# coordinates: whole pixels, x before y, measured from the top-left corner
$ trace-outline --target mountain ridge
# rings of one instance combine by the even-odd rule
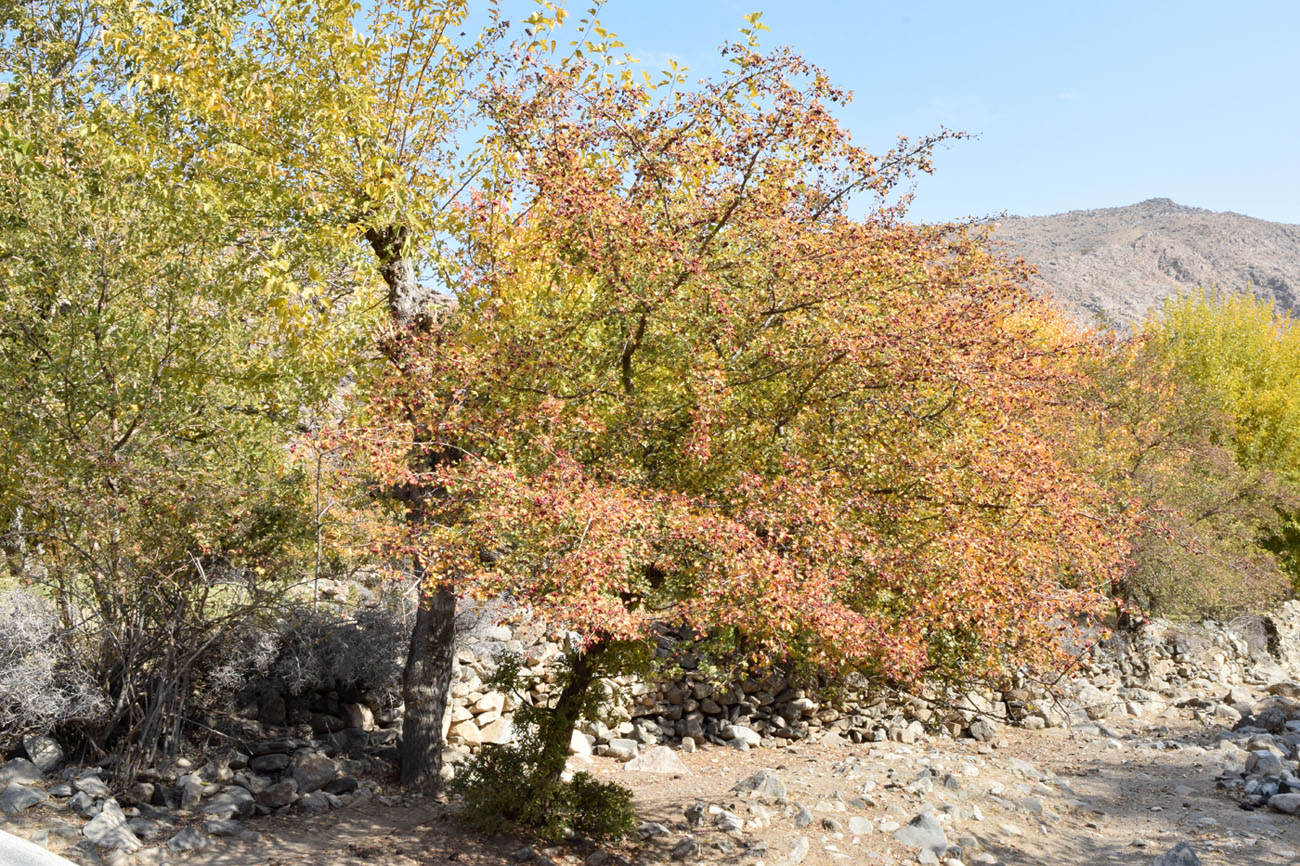
[[[1178,291],[1214,288],[1233,293],[1249,292],[1272,301],[1281,309],[1294,312],[1300,304],[1300,225],[1273,222],[1233,212],[1220,212],[1176,203],[1168,198],[1153,198],[1128,206],[1075,210],[1048,216],[1008,216],[993,222],[993,239],[1009,253],[1022,256],[1038,268],[1035,289],[1057,300],[1079,323],[1125,329],[1139,323],[1149,312]]]

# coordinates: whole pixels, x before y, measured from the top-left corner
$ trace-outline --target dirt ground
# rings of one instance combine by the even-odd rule
[[[702,843],[694,862],[789,866],[792,846],[801,835],[809,841],[805,865],[917,862],[917,851],[893,839],[888,822],[906,824],[927,803],[943,824],[949,844],[963,843],[962,863],[1043,864],[1143,864],[1180,842],[1190,842],[1203,864],[1300,864],[1300,818],[1242,807],[1243,796],[1218,784],[1222,752],[1215,750],[1215,730],[1185,719],[1127,720],[1098,729],[1005,730],[998,747],[939,739],[923,744],[811,745],[747,751],[712,746],[681,757],[690,772],[671,776],[627,772],[614,761],[596,759],[589,769],[602,779],[616,779],[634,790],[640,817],[667,825],[672,834],[598,851],[587,844],[540,849],[522,838],[484,838],[459,826],[449,806],[404,799],[394,805],[366,804],[315,817],[288,817],[249,822],[261,833],[258,842],[231,842],[184,858],[192,866],[410,866],[449,863],[472,866],[519,863],[531,851],[560,865],[664,862],[687,835]],[[757,804],[730,791],[737,782],[764,767],[773,771],[787,786],[789,803]],[[697,801],[724,807],[756,826],[726,835],[709,824],[690,829],[683,810]],[[853,837],[846,828],[852,816],[872,821],[872,833]],[[802,829],[795,824],[799,804],[810,811],[814,821]],[[929,769],[931,783],[912,784]]]

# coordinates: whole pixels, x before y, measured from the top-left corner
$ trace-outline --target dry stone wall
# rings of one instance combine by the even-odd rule
[[[1053,682],[1020,681],[1000,690],[979,689],[960,695],[892,692],[858,675],[832,684],[798,682],[779,672],[720,686],[696,668],[689,641],[672,632],[660,637],[658,653],[688,669],[675,679],[654,686],[628,676],[606,683],[617,699],[608,720],[583,723],[573,749],[630,760],[647,747],[663,743],[681,743],[688,748],[706,743],[744,748],[790,741],[837,737],[854,742],[888,740],[912,742],[929,732],[993,740],[1001,723],[1036,728],[1098,720],[1120,713],[1136,716],[1157,715],[1170,706],[1190,707],[1229,727],[1250,711],[1244,703],[1227,700],[1233,688],[1300,679],[1300,602],[1287,602],[1270,615],[1243,617],[1228,623],[1181,624],[1156,619],[1138,630],[1103,639],[1080,651],[1075,669]],[[509,721],[515,698],[485,692],[482,685],[496,651],[520,652],[533,675],[527,700],[546,701],[555,678],[546,663],[562,653],[562,647],[535,628],[501,627],[461,650],[449,732],[449,761],[454,764],[484,742],[509,742],[512,735]]]

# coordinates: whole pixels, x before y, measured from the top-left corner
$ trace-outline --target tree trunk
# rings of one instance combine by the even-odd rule
[[[402,739],[399,751],[401,785],[433,793],[440,789],[443,745],[443,720],[448,706],[452,675],[456,597],[452,587],[443,586],[432,592],[422,589],[403,679],[403,696],[405,704]]]
[[[413,575],[418,584],[419,604],[403,677],[404,721],[399,753],[401,785],[434,795],[442,788],[443,720],[448,704],[452,676],[456,607],[455,587],[448,581],[431,590],[424,585],[427,576],[419,557],[414,558]],[[368,228],[366,236],[379,261],[379,270],[389,289],[388,301],[392,323],[396,329],[431,329],[443,300],[433,289],[419,284],[408,247],[409,233],[404,225]],[[425,521],[424,505],[433,490],[404,491],[409,507],[408,521],[413,527]],[[420,442],[411,443],[419,450]]]
[[[539,737],[543,747],[537,770],[538,778],[552,784],[558,781],[566,768],[572,732],[590,703],[590,690],[600,673],[601,659],[610,644],[602,638],[585,649],[576,651],[570,660],[568,673],[560,694],[554,705],[541,722]]]
[[[366,235],[380,263],[379,270],[389,289],[388,303],[392,321],[398,328],[413,327],[425,329],[432,325],[438,308],[447,300],[432,288],[420,284],[417,278],[413,261],[408,253],[409,232],[404,226],[396,225],[368,229]]]

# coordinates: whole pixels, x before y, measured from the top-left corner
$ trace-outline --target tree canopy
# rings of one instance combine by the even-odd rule
[[[1105,493],[1059,458],[1054,443],[1078,344],[1052,311],[1026,291],[1023,271],[992,254],[980,233],[958,226],[917,227],[902,222],[906,178],[928,168],[933,137],[876,156],[852,144],[833,113],[847,98],[817,69],[789,51],[761,52],[752,41],[724,47],[730,74],[694,89],[599,75],[592,61],[534,62],[522,77],[498,82],[491,94],[492,141],[501,168],[463,210],[472,238],[463,258],[458,312],[432,334],[412,338],[370,408],[371,442],[422,442],[458,455],[417,478],[401,450],[386,454],[392,477],[445,491],[409,544],[439,574],[483,594],[511,593],[594,640],[642,638],[654,620],[677,617],[767,660],[791,657],[868,666],[901,677],[972,667],[987,672],[1046,656],[1062,623],[1094,607],[1124,552],[1100,517]],[[855,192],[872,201],[867,217],[852,217],[847,203]]]

